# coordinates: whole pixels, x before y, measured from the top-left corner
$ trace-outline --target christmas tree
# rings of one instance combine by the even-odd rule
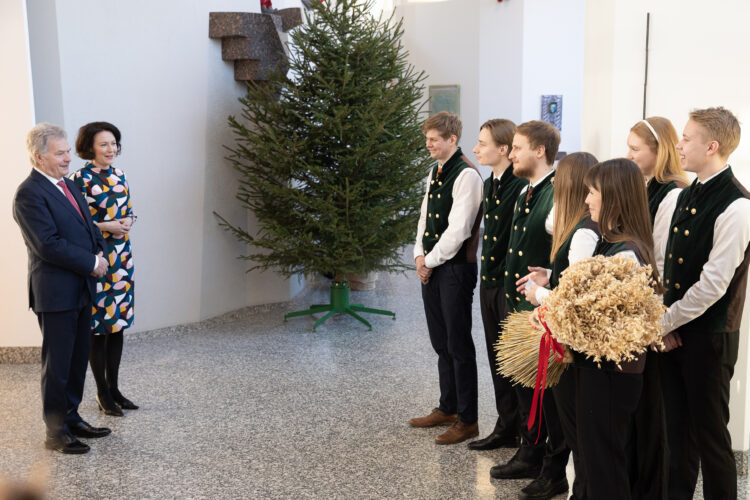
[[[237,140],[229,158],[241,175],[236,198],[257,217],[258,231],[253,235],[221,218],[221,224],[241,241],[249,243],[252,252],[241,257],[253,263],[252,269],[273,269],[288,277],[298,273],[334,275],[329,312],[347,312],[365,322],[349,309],[346,275],[408,268],[401,260],[401,247],[413,241],[427,167],[420,117],[424,75],[409,64],[401,40],[403,33],[402,21],[371,17],[369,0],[338,0],[312,4],[306,23],[290,34],[290,74],[273,74],[266,83],[250,83],[246,97],[240,99],[243,106],[242,118],[228,118]],[[360,306],[358,311],[377,312]],[[303,311],[300,315],[322,311]]]

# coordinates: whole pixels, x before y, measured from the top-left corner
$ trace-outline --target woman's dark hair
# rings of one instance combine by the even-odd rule
[[[115,138],[117,146],[117,156],[121,153],[122,148],[121,143],[121,134],[118,128],[112,124],[107,122],[92,122],[83,126],[79,129],[75,145],[76,149],[76,154],[81,158],[85,160],[93,160],[94,156],[93,149],[95,136],[100,132],[105,131],[111,132]]]
[[[645,264],[651,265],[654,287],[658,294],[663,292],[655,261],[652,230],[648,208],[648,201],[645,183],[638,167],[633,161],[623,158],[617,158],[598,163],[587,172],[584,182],[589,188],[593,188],[601,193],[601,205],[598,224],[603,239],[611,243],[626,241],[633,242],[637,247]]]

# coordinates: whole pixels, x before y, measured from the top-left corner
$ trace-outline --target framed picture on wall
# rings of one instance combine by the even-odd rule
[[[561,130],[562,116],[562,103],[563,95],[542,95],[541,120],[548,122],[555,126],[559,130]]]
[[[458,85],[436,85],[434,86],[429,86],[429,114],[431,115],[443,111],[448,111],[460,116],[460,90]]]

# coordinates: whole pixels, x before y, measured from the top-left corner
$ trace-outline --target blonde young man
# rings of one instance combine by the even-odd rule
[[[485,333],[485,337],[498,417],[494,428],[488,436],[468,444],[469,448],[475,450],[489,450],[504,447],[517,448],[519,440],[518,402],[511,380],[496,371],[494,346],[502,334],[498,324],[508,316],[508,308],[504,288],[505,259],[510,235],[514,204],[521,190],[528,185],[528,180],[515,177],[509,156],[516,124],[506,119],[491,119],[481,126],[477,144],[473,150],[480,165],[490,166],[493,172],[484,182],[482,205],[482,216],[484,227],[480,267],[480,304]]]
[[[670,453],[669,499],[692,499],[697,479],[699,464],[703,475],[704,499],[737,499],[736,467],[727,425],[729,420],[729,386],[738,354],[740,324],[745,298],[750,247],[750,193],[737,181],[727,160],[740,141],[740,127],[736,117],[729,111],[720,107],[692,111],[677,148],[683,168],[696,174],[697,179],[679,195],[669,230],[664,268],[665,303],[669,308],[663,319],[665,351],[660,357]]]
[[[414,254],[418,277],[420,281],[430,339],[438,358],[440,394],[439,405],[428,416],[410,419],[410,426],[427,427],[450,425],[449,429],[435,438],[436,444],[455,444],[478,435],[477,412],[477,376],[475,348],[471,334],[471,309],[477,277],[477,256],[479,220],[478,213],[482,195],[482,180],[477,170],[464,161],[462,151],[457,145],[461,135],[462,125],[460,119],[452,113],[442,112],[427,119],[423,126],[428,152],[436,162],[428,178],[417,231]]]

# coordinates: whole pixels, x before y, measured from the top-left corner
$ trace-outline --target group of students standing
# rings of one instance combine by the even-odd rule
[[[736,467],[727,425],[729,418],[729,385],[738,353],[739,331],[750,260],[750,195],[734,176],[727,160],[740,142],[740,124],[731,112],[720,107],[692,111],[680,140],[670,120],[653,116],[634,124],[627,139],[628,157],[599,162],[590,152],[569,153],[554,166],[560,141],[559,132],[549,123],[534,120],[518,125],[500,118],[483,123],[474,152],[479,163],[493,170],[485,182],[457,145],[463,129],[459,117],[445,111],[429,117],[423,125],[428,153],[437,161],[428,178],[417,231],[414,255],[422,292],[430,340],[438,356],[440,403],[429,415],[409,420],[413,427],[451,426],[434,440],[439,444],[454,444],[478,436],[476,355],[471,333],[471,308],[476,281],[480,282],[480,303],[498,416],[495,427],[487,437],[468,443],[470,449],[518,448],[512,459],[489,470],[495,479],[533,479],[518,495],[523,499],[546,499],[568,491],[565,468],[572,452],[575,472],[572,494],[574,499],[692,499],[701,466],[705,499],[736,499],[737,491]],[[579,352],[557,386],[547,390],[541,419],[527,426],[534,390],[514,384],[496,370],[494,346],[503,334],[501,324],[510,312],[529,311],[542,304],[566,268],[579,260],[598,255],[621,255],[651,266],[654,292],[663,296],[667,310],[661,322],[663,344],[620,366],[605,361],[598,365]],[[697,175],[691,184],[685,171]],[[485,226],[480,240],[480,220]]]

